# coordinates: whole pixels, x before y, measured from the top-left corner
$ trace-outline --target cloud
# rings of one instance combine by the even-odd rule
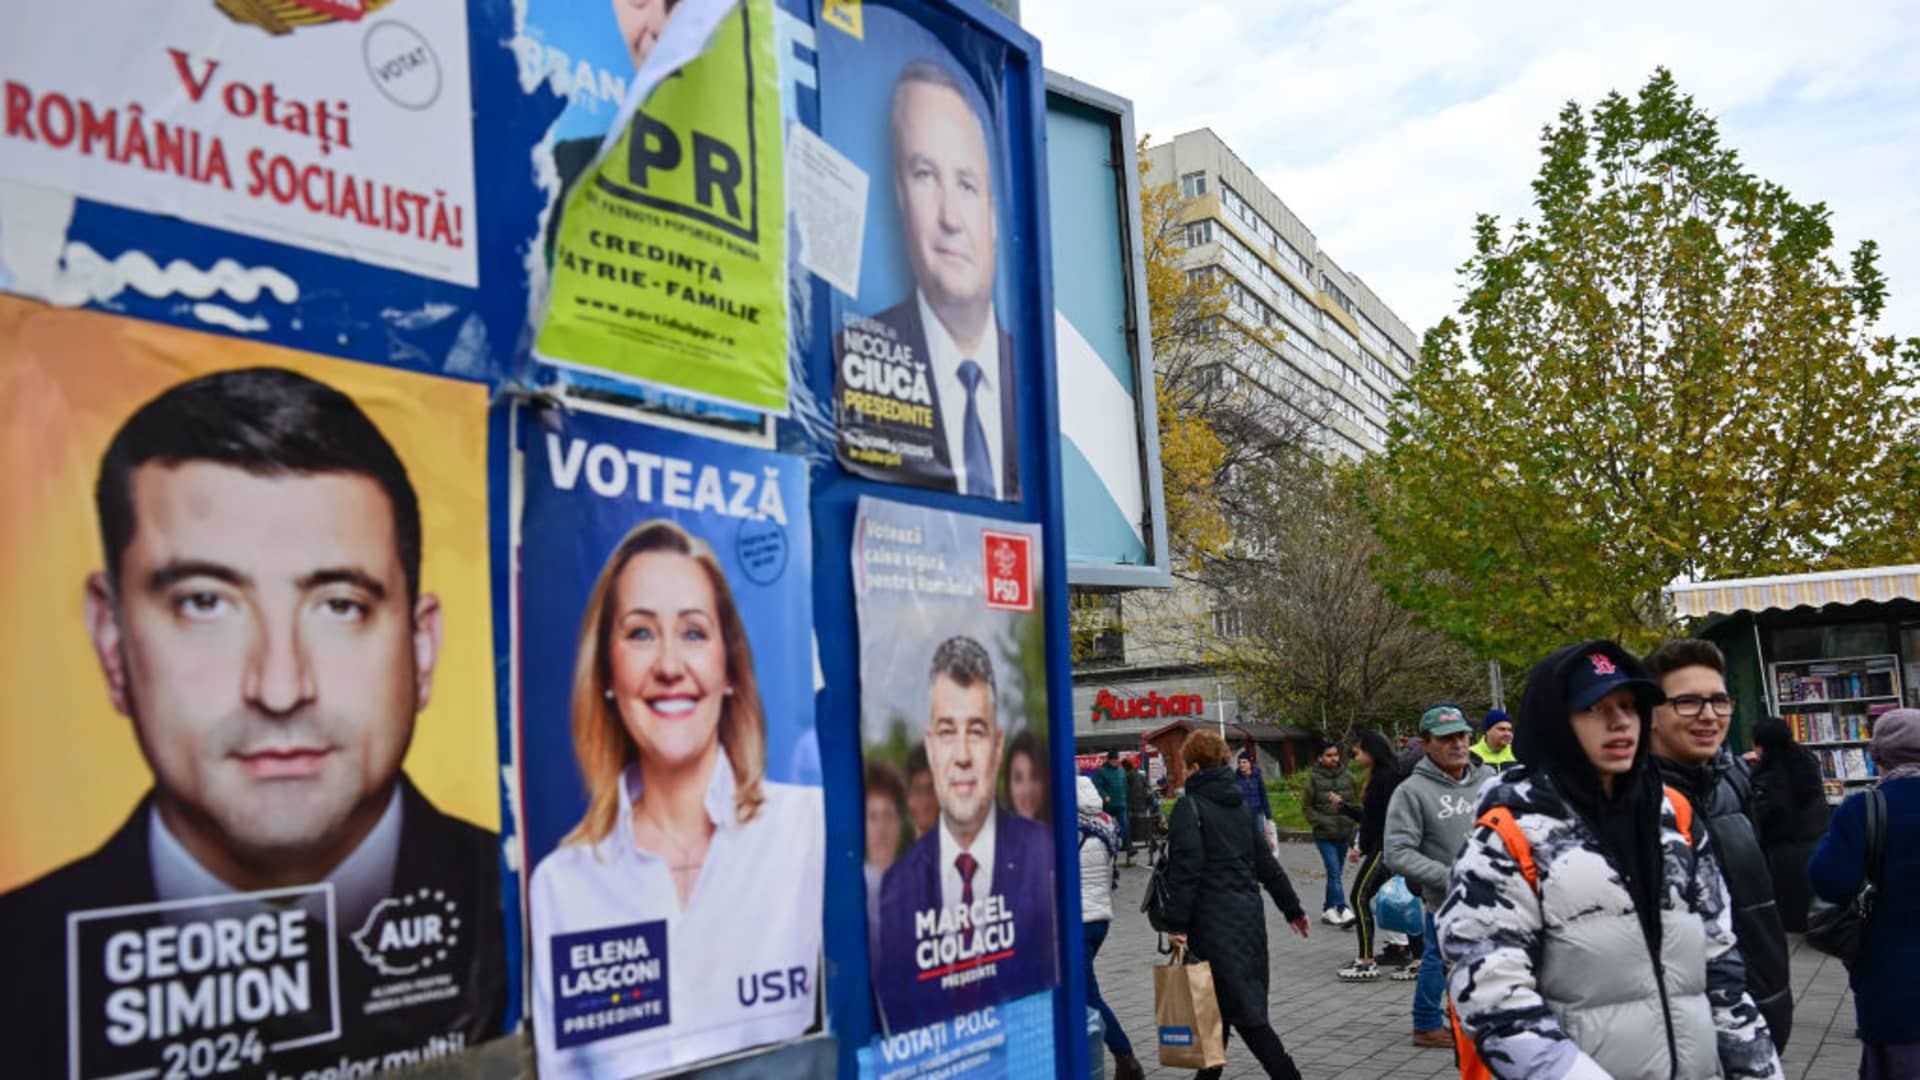
[[[1469,0],[1359,0],[1347,4],[1149,3],[1144,0],[1027,0],[1022,19],[1041,40],[1048,67],[1134,100],[1137,129],[1159,141],[1195,127],[1211,127],[1296,211],[1343,267],[1359,274],[1417,331],[1452,310],[1476,212],[1509,218],[1529,212],[1540,131],[1570,98],[1590,107],[1611,90],[1632,94],[1659,64],[1672,68],[1683,90],[1720,119],[1722,137],[1757,174],[1785,185],[1799,200],[1827,202],[1843,250],[1868,236],[1879,240],[1894,297],[1882,330],[1920,335],[1920,214],[1906,190],[1920,167],[1919,21],[1892,2],[1834,4],[1817,11],[1785,2],[1541,5]]]

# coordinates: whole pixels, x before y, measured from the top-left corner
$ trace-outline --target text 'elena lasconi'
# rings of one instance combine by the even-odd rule
[[[685,459],[576,438],[562,440],[558,434],[547,433],[547,455],[553,486],[562,491],[573,491],[583,476],[592,492],[608,499],[630,497],[644,503],[657,503],[673,509],[712,513],[748,520],[772,520],[784,526],[788,524],[779,484],[780,470],[769,466],[760,473],[689,461]]]

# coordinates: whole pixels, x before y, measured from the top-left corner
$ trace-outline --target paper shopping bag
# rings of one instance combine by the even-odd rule
[[[1185,949],[1175,948],[1167,964],[1154,967],[1155,1011],[1160,1063],[1165,1066],[1200,1069],[1224,1066],[1226,1062],[1223,1024],[1214,991],[1210,965],[1204,962],[1185,963]]]

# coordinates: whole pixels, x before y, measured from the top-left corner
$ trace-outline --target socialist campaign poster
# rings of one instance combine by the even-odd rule
[[[524,812],[535,1045],[542,1076],[640,1076],[796,1037],[813,1025],[818,994],[825,862],[824,816],[813,711],[810,525],[804,461],[584,412],[521,415],[525,500],[520,542],[519,649],[522,692],[517,740]]]
[[[865,176],[853,189],[865,191],[856,294],[837,289],[831,294],[838,459],[847,470],[869,478],[1004,501],[1020,498],[1019,416],[1029,403],[1017,374],[1039,344],[1019,334],[1032,275],[1008,259],[1017,198],[1032,197],[1009,177],[1010,145],[997,79],[1005,65],[1006,45],[919,5],[892,0],[871,0],[863,4],[827,4],[818,23],[821,136]]]
[[[67,1077],[367,1074],[448,1055],[498,1034],[505,1005],[485,475],[487,394],[484,386],[325,358],[274,346],[0,296],[0,588],[10,615],[0,632],[0,926],[0,1038],[10,1076]]]
[[[132,0],[67,0],[10,6],[0,48],[7,120],[0,128],[0,177],[470,287],[478,285],[476,212],[466,5],[460,0],[182,0],[161,4]]]
[[[780,415],[788,411],[787,235],[779,73],[773,0],[690,0],[586,6],[554,0],[530,0],[521,51],[524,76],[528,57],[556,38],[583,57],[573,73],[560,72],[574,93],[539,164],[551,168],[558,191],[549,224],[551,288],[535,351],[547,362],[641,381],[667,390]],[[611,85],[625,85],[625,99],[610,123],[596,122]],[[595,79],[592,58],[610,54],[615,73]]]
[[[866,865],[872,976],[879,1018],[890,1036],[1049,989],[1056,981],[1052,834],[1048,825],[1046,696],[1039,526],[944,512],[862,497],[854,529],[853,563],[861,661],[861,731],[866,767]]]

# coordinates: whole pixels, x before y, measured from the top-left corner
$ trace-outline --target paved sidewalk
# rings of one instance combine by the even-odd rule
[[[1307,844],[1282,844],[1281,861],[1314,920],[1310,940],[1295,937],[1268,901],[1266,905],[1271,963],[1270,1014],[1284,1043],[1308,1080],[1362,1080],[1458,1076],[1450,1050],[1416,1048],[1410,1044],[1412,982],[1346,983],[1333,974],[1354,956],[1353,935],[1318,922],[1325,877],[1315,849]],[[1854,1037],[1853,1006],[1842,965],[1807,947],[1795,936],[1791,938],[1796,1021],[1784,1063],[1790,1080],[1840,1080],[1857,1075],[1859,1044]],[[1170,1078],[1188,1073],[1156,1065],[1151,967],[1163,959],[1155,955],[1157,937],[1137,909],[1148,876],[1143,857],[1141,865],[1123,869],[1115,898],[1116,921],[1095,965],[1101,987],[1151,1077]],[[1265,1074],[1238,1040],[1229,1043],[1225,1078],[1259,1078]]]

